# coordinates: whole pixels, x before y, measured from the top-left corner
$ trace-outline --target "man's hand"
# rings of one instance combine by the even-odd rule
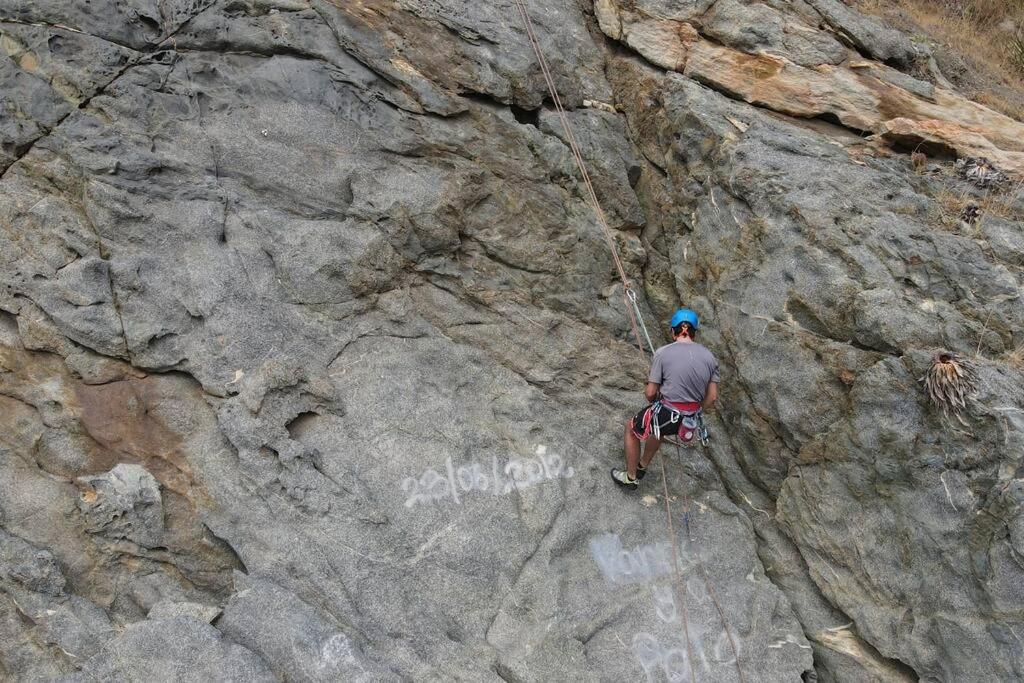
[[[645,397],[649,403],[652,403],[660,398],[660,385],[652,382],[648,382],[645,388]]]

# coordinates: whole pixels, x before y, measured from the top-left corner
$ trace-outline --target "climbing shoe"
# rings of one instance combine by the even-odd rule
[[[639,477],[635,479],[630,479],[626,471],[618,468],[613,468],[611,471],[611,477],[616,484],[625,488],[637,488],[639,483]]]
[[[638,464],[637,473],[637,478],[636,476],[637,481],[642,480],[646,474],[646,468]]]

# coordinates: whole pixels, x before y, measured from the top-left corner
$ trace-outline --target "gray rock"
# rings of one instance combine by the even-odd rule
[[[209,0],[172,0],[163,6],[154,0],[141,0],[128,5],[106,4],[71,6],[56,0],[44,0],[40,2],[25,0],[13,0],[5,6],[5,19],[25,23],[48,25],[67,28],[100,38],[116,45],[128,45],[135,49],[151,48],[181,27],[185,22],[212,4]]]
[[[604,111],[588,109],[570,113],[567,118],[591,174],[599,200],[608,207],[607,214],[613,228],[621,229],[639,228],[643,226],[645,219],[633,188],[641,172],[641,161],[632,147],[626,143],[624,124],[620,117]],[[558,116],[546,110],[539,116],[540,130],[566,143],[564,129]]]
[[[164,514],[159,486],[151,474],[139,465],[119,464],[104,475],[78,478],[78,482],[86,489],[79,498],[79,508],[86,521],[88,532],[102,534],[112,539],[126,539],[145,547],[152,548],[163,544],[164,532]]]
[[[0,168],[5,169],[31,147],[33,142],[44,135],[49,128],[57,124],[72,109],[44,81],[19,69],[14,61],[5,59],[0,69],[0,83],[3,87],[3,113],[0,119],[0,139],[2,143],[0,150]],[[19,97],[16,103],[11,96],[16,92]]]
[[[1015,557],[1019,565],[1024,561],[1024,511],[1020,511],[1016,516],[1012,518],[1008,525],[1010,543]]]
[[[36,624],[45,642],[55,645],[66,655],[77,660],[82,660],[96,651],[115,635],[114,627],[105,611],[93,603],[78,596],[72,596],[28,613]]]
[[[180,602],[162,601],[153,606],[149,611],[148,616],[149,620],[173,619],[179,617],[189,617],[209,623],[222,613],[219,607],[190,602]]]
[[[133,577],[130,593],[132,599],[146,614],[159,604],[175,604],[188,602],[184,592],[179,584],[169,580],[165,574],[159,572]]]
[[[223,633],[257,653],[270,663],[276,675],[286,680],[307,681],[351,680],[356,681],[374,681],[395,679],[383,668],[366,658],[358,644],[326,615],[322,614],[293,594],[268,581],[238,575],[236,583],[237,592],[226,606],[218,627]]]
[[[858,65],[858,71],[862,73],[868,73],[882,81],[892,84],[931,102],[935,102],[935,86],[928,82],[920,80],[908,74],[885,65],[877,63],[866,62]]]
[[[780,11],[759,2],[742,2],[738,0],[719,0],[702,20],[701,29],[702,33],[722,43],[750,53],[764,51],[785,56],[801,66],[815,67],[824,64],[838,64],[847,57],[847,50],[831,35],[808,26],[803,17]]]
[[[0,671],[6,677],[18,676],[20,680],[36,682],[51,681],[70,669],[69,665],[65,668],[57,661],[49,647],[35,639],[26,638],[24,618],[7,594],[0,594],[0,638],[4,643],[4,648],[0,656]]]
[[[0,82],[4,86],[0,92],[0,156],[0,173],[4,170],[70,114],[81,103],[88,100],[112,81],[139,55],[130,47],[66,26],[48,24],[37,6],[18,2],[6,7],[0,22],[0,47],[7,56],[0,68]],[[39,22],[38,26],[20,22]],[[112,23],[107,28],[116,28],[118,24]]]
[[[58,596],[63,594],[66,581],[53,555],[46,550],[34,549],[12,537],[8,537],[3,546],[2,568],[5,578],[16,582],[29,591],[50,596]]]
[[[887,26],[876,18],[865,16],[839,0],[805,0],[820,13],[823,18],[842,39],[846,40],[866,55],[905,70],[913,66],[918,56],[913,44],[907,36]]]
[[[96,651],[108,639],[113,636],[113,626],[104,610],[84,598],[66,593],[66,579],[52,554],[31,544],[24,540],[0,530],[0,586],[20,615],[29,622],[38,642],[58,648],[61,653],[72,659],[85,657]]]
[[[782,43],[784,16],[763,3],[744,4],[738,0],[721,0],[715,3],[704,19],[703,30],[709,36],[721,42],[748,52],[774,47]]]
[[[1013,680],[1022,664],[1011,646],[984,634],[1003,628],[999,612],[966,607],[959,576],[976,562],[960,551],[972,536],[981,547],[989,547],[992,532],[967,531],[975,507],[994,491],[959,468],[984,463],[991,476],[1014,471],[999,433],[1017,439],[1015,423],[1005,423],[1008,431],[974,428],[974,437],[956,447],[969,449],[962,459],[946,460],[938,417],[920,402],[919,378],[929,354],[916,350],[949,343],[975,355],[981,328],[974,325],[979,310],[992,305],[991,321],[1014,310],[1016,271],[1008,281],[1000,264],[968,256],[976,246],[970,238],[932,233],[927,213],[916,208],[926,201],[882,164],[857,165],[832,144],[767,118],[742,118],[748,129],[739,134],[729,121],[744,114],[727,101],[672,76],[663,120],[642,114],[652,127],[675,125],[679,131],[678,154],[699,177],[711,179],[720,167],[721,181],[710,180],[696,206],[694,240],[703,246],[700,258],[675,276],[681,290],[714,274],[729,286],[712,298],[718,325],[736,325],[733,360],[750,401],[735,414],[756,437],[721,459],[723,469],[736,468],[734,485],[780,491],[751,510],[777,508],[786,533],[793,537],[826,601],[839,608],[853,625],[852,644],[863,638],[870,646],[849,648],[830,631],[810,628],[807,598],[789,591],[820,651],[856,652],[859,667],[899,677],[912,670],[944,679],[970,678],[983,669],[1001,680]],[[1019,389],[992,374],[983,413],[999,405],[1011,415],[1020,405]],[[995,569],[985,569],[972,585],[1005,606],[1017,604],[1014,593],[986,578]],[[788,235],[825,225],[842,226],[823,240],[794,239],[795,252],[786,257]],[[943,631],[956,630],[958,642],[972,644],[951,660]],[[906,605],[917,623],[913,633],[903,630],[906,617],[881,605]],[[954,623],[929,617],[938,599],[948,613],[965,614]],[[959,571],[940,568],[930,558],[958,555]],[[879,556],[853,557],[863,538],[869,538]],[[822,365],[797,347],[820,349],[835,359]],[[999,330],[1008,348],[1014,335],[1000,321],[987,327]],[[808,389],[816,396],[786,396],[787,386]],[[906,491],[914,491],[916,513],[907,517]],[[904,207],[898,214],[881,209],[880,201]],[[850,525],[845,511],[856,507],[861,517]],[[970,292],[976,287],[991,292],[976,300]],[[920,534],[937,534],[933,550]],[[886,597],[873,602],[866,596],[880,590]],[[1020,372],[1001,365],[1006,379]],[[728,245],[746,244],[739,256]],[[887,243],[873,248],[871,234]],[[1000,559],[1000,571],[1017,572]],[[874,184],[889,177],[884,190]],[[845,413],[847,399],[857,408]],[[838,493],[848,485],[857,493]],[[726,264],[738,258],[733,272]]]
[[[126,682],[137,681],[192,681],[196,682],[212,680],[235,681],[272,681],[276,680],[263,661],[250,650],[224,639],[217,629],[195,618],[179,616],[155,621],[149,620],[132,624],[84,664],[82,671],[62,679],[69,682],[104,681]]]

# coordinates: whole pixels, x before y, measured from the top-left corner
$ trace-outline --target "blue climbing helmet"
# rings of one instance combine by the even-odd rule
[[[680,309],[675,312],[670,321],[670,327],[674,329],[683,323],[688,323],[692,330],[697,330],[699,323],[698,315],[693,311],[689,309]]]

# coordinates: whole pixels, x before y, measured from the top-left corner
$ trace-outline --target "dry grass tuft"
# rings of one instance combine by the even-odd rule
[[[1012,198],[1019,196],[1024,190],[1024,181],[1019,181],[1016,185],[1003,192],[989,192],[979,202],[982,215],[989,215],[1010,220],[1024,221],[1024,217]]]
[[[1024,12],[1024,1],[1020,0],[942,0],[937,3],[933,2],[929,3],[939,5],[950,13],[985,28],[993,27],[1012,19]]]
[[[942,188],[935,196],[935,213],[934,218],[937,223],[948,230],[955,231],[958,227],[960,216],[970,200],[968,194],[958,194],[947,188]]]
[[[1004,190],[989,190],[979,195],[965,190],[957,192],[947,186],[942,188],[934,195],[935,205],[933,217],[936,223],[951,231],[969,231],[982,219],[987,216],[996,217],[1013,221],[1024,221],[1024,217],[1014,200],[1024,189],[1024,181],[1020,181],[1016,185]],[[973,214],[974,220],[965,222],[964,217],[967,212]]]
[[[1006,355],[1006,361],[1013,366],[1024,369],[1024,343],[1021,346]]]
[[[916,174],[921,175],[924,171],[927,165],[927,155],[915,150],[911,155],[911,159],[912,165]]]
[[[1024,73],[1024,29],[1019,28],[1011,40],[1009,47],[1009,55],[1011,60],[1022,73]]]
[[[942,351],[935,354],[931,364],[923,380],[929,397],[946,414],[950,411],[957,415],[966,407],[966,402],[976,389],[976,377],[973,365],[970,361],[956,353]]]

